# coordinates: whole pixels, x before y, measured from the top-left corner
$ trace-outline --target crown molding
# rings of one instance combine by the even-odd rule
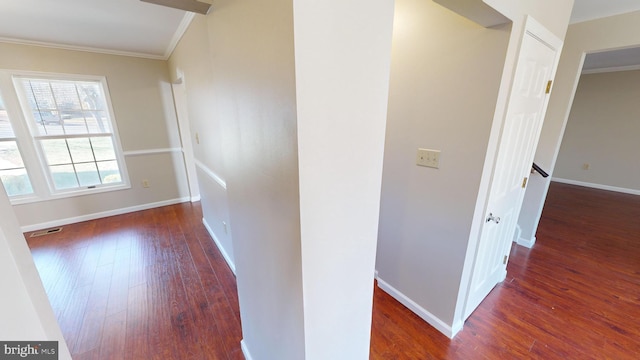
[[[196,14],[192,12],[186,12],[182,20],[172,38],[164,54],[163,59],[166,60],[170,57],[173,52],[184,34],[193,20],[195,18]]]
[[[37,41],[0,37],[0,42],[12,44],[44,47],[56,49],[87,52],[111,55],[125,56],[149,59],[158,60],[168,60],[164,55],[160,55],[144,53],[124,51],[109,49],[96,48],[92,47],[71,45]]]
[[[613,67],[599,68],[583,70],[581,74],[585,75],[589,74],[604,73],[612,72],[631,71],[640,70],[640,65],[629,65],[627,66],[617,66]]]

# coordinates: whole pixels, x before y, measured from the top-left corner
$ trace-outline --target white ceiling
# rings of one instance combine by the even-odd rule
[[[640,0],[575,0],[573,11],[571,17],[571,24],[580,22],[631,12],[640,10]]]
[[[595,53],[587,54],[584,61],[582,74],[583,74],[611,71],[630,70],[636,70],[640,69],[640,47],[636,47],[632,48],[628,48]]]
[[[0,0],[0,41],[42,44],[67,48],[78,48],[113,53],[136,55],[146,57],[164,59],[168,57],[193,17],[192,13],[160,6],[136,0]],[[640,10],[640,0],[575,0],[571,22],[574,23],[634,11]],[[626,55],[617,53],[618,57]]]
[[[192,17],[191,13],[135,0],[0,0],[0,40],[33,43],[44,43],[73,48],[87,48],[116,53],[127,53],[154,58],[167,58]]]
[[[571,23],[576,23],[614,15],[636,11],[640,11],[640,0],[575,0],[574,6],[571,18]],[[631,48],[588,54],[586,55],[583,67],[583,73],[592,73],[596,72],[626,69],[636,69],[640,63],[640,48]]]

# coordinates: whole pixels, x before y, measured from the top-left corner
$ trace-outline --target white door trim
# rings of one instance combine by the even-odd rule
[[[191,139],[190,120],[189,122],[187,96],[184,76],[178,69],[179,79],[171,84],[181,144],[190,195],[191,203],[200,200],[199,186],[196,174],[196,168],[193,147],[193,143]]]
[[[498,150],[512,90],[517,64],[520,54],[520,50],[524,37],[529,34],[556,51],[556,55],[551,74],[553,80],[557,68],[563,43],[563,41],[530,16],[526,16],[524,22],[519,31],[515,23],[511,38],[504,69],[502,82],[495,113],[481,182],[466,256],[454,320],[455,326],[461,328],[463,321],[476,309],[467,309],[472,281],[472,274],[478,255],[478,249],[489,202],[489,194],[492,184],[498,154]],[[543,109],[544,112],[548,105],[548,96]]]

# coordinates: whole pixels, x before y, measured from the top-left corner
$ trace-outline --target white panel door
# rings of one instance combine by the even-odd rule
[[[469,291],[465,308],[465,318],[469,316],[494,287],[506,277],[506,266],[525,191],[526,182],[529,175],[540,133],[548,100],[547,86],[553,75],[561,42],[555,37],[548,42],[543,40],[541,36],[530,29],[530,21],[528,21],[518,57],[515,74],[499,145],[485,216],[476,255]]]

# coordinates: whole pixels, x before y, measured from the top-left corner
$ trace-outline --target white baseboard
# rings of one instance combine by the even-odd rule
[[[451,331],[453,335],[449,337],[452,338],[463,329],[464,321],[460,320],[454,323],[451,328],[453,329]]]
[[[640,195],[640,190],[605,185],[593,183],[579,181],[553,177],[555,178],[550,179],[555,182],[563,183],[567,184],[580,186],[598,189],[636,195]]]
[[[534,245],[536,241],[536,237],[535,236],[531,239],[525,239],[521,237],[518,238],[516,242],[517,242],[518,245],[521,245],[528,248],[532,248]]]
[[[192,202],[197,202],[201,200],[201,196],[199,195],[195,196],[192,196],[190,199],[191,202],[194,203]]]
[[[519,225],[516,225],[516,228],[513,239],[512,241],[517,243],[521,236],[522,231]]]
[[[233,261],[226,251],[217,237],[207,222],[205,218],[203,218],[202,221],[206,229],[212,238],[228,265],[231,269],[235,276],[236,270],[235,265]]]
[[[535,236],[531,239],[526,239],[522,237],[522,231],[519,225],[517,225],[513,240],[513,242],[518,243],[516,244],[524,246],[528,248],[532,248],[535,243],[536,239]]]
[[[245,360],[253,360],[253,359],[248,348],[244,339],[242,339],[240,343],[241,345],[241,349],[245,358]]]
[[[397,300],[443,334],[452,339],[461,329],[462,331],[463,323],[461,322],[457,323],[452,327],[419,305],[399,291],[378,277],[378,287],[379,287]]]
[[[75,223],[97,219],[112,216],[124,214],[139,211],[186,202],[190,201],[189,196],[184,198],[180,198],[151,203],[101,212],[83,215],[81,216],[55,220],[47,222],[22,226],[21,229],[22,232],[27,232],[65,225]]]

